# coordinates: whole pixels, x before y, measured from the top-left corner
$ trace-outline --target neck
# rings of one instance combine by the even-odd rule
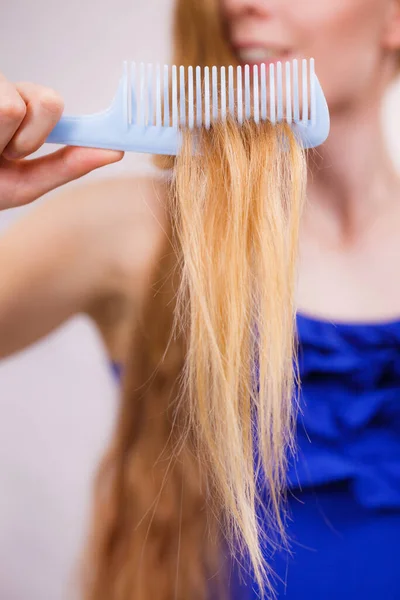
[[[315,154],[311,154],[309,163],[310,173],[308,191],[309,207],[314,217],[318,215],[322,218],[328,218],[332,223],[332,216],[344,234],[353,234],[362,227],[365,221],[374,216],[388,203],[396,200],[394,191],[398,184],[395,170],[386,147],[381,120],[381,103],[378,97],[374,103],[370,98],[366,102],[352,109],[334,112],[331,116],[331,132],[327,141]]]

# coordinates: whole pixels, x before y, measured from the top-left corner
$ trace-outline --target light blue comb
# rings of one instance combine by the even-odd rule
[[[209,128],[212,123],[225,119],[229,114],[240,123],[250,118],[258,122],[269,119],[272,123],[285,122],[289,123],[304,148],[316,147],[324,142],[329,134],[330,122],[328,106],[322,89],[314,70],[314,59],[301,61],[301,69],[297,60],[291,62],[254,66],[251,78],[249,65],[242,67],[188,67],[141,65],[124,63],[124,69],[114,101],[107,110],[92,115],[78,116],[63,116],[49,136],[47,142],[66,145],[90,147],[157,154],[176,155],[181,147],[181,127],[195,128],[204,127]]]

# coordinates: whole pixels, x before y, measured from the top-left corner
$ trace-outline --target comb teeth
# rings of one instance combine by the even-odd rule
[[[329,134],[330,124],[329,109],[321,86],[314,72],[314,61],[303,60],[300,64],[296,60],[290,63],[239,67],[182,67],[124,63],[124,71],[112,104],[104,111],[91,115],[73,116],[63,115],[48,137],[46,141],[59,144],[169,155],[179,154],[182,140],[180,126],[192,129],[203,127],[209,128],[215,122],[229,117],[242,124],[245,119],[252,119],[257,122],[268,120],[274,123],[281,121],[287,122],[303,148],[314,148],[323,143]]]
[[[197,67],[157,66],[132,63],[129,72],[127,121],[127,125],[134,124],[145,126],[198,128],[204,126],[208,128],[215,122],[226,119],[229,115],[240,123],[247,119],[253,119],[257,122],[268,119],[274,123],[284,121],[290,124],[315,124],[317,117],[317,103],[314,70],[314,59],[304,60],[299,64],[297,60],[290,62],[256,66],[232,67]]]

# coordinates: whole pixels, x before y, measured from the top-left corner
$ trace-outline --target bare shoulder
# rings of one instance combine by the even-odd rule
[[[166,189],[162,182],[149,178],[122,178],[108,181],[100,180],[77,186],[69,186],[59,193],[50,195],[34,206],[0,237],[0,269],[1,273],[0,300],[0,355],[5,356],[28,345],[53,330],[74,314],[85,312],[93,317],[103,334],[111,355],[119,358],[125,356],[127,326],[133,317],[132,309],[140,302],[149,283],[151,268],[164,238],[164,230]]]
[[[66,190],[56,198],[51,199],[49,203],[53,204],[53,210],[61,213],[64,218],[64,224],[69,223],[75,230],[79,229],[87,247],[95,251],[96,259],[103,266],[106,277],[105,282],[110,291],[129,295],[133,285],[135,292],[142,279],[150,269],[163,237],[166,214],[165,210],[166,184],[160,178],[148,177],[125,177],[91,182],[85,185]]]
[[[94,183],[80,190],[72,201],[82,207],[82,219],[93,224],[86,228],[91,231],[89,244],[96,247],[96,263],[102,266],[103,275],[101,287],[86,311],[96,322],[111,356],[116,360],[123,363],[130,345],[131,324],[137,308],[143,301],[150,284],[153,266],[159,255],[165,237],[167,188],[165,182],[159,179],[148,177],[135,178],[131,177]]]
[[[116,286],[116,290],[129,295],[132,288],[136,291],[144,282],[157,255],[164,236],[166,221],[166,183],[159,179],[148,177],[133,177],[99,182],[81,190],[85,220],[93,221],[94,217],[97,222],[93,236],[93,243],[99,244],[99,259],[104,261],[110,270],[110,287]],[[74,202],[79,202],[79,198],[75,198]]]
[[[15,223],[1,240],[1,244],[10,248],[10,253],[16,253],[18,245],[26,253],[26,248],[30,249],[31,255],[38,263],[51,262],[61,265],[65,258],[74,255],[76,264],[80,270],[90,271],[91,278],[99,296],[115,294],[130,295],[132,287],[136,291],[138,285],[149,270],[162,239],[165,226],[165,215],[166,183],[159,178],[149,177],[122,177],[108,180],[95,180],[85,184],[68,186],[57,193],[50,195]]]
[[[100,226],[111,217],[113,222],[134,214],[146,216],[152,214],[156,217],[162,217],[164,212],[165,184],[160,178],[139,176],[137,177],[123,177],[97,180],[81,185],[68,187],[54,197],[50,199],[48,203],[56,204],[57,208],[62,206],[69,209],[72,213],[77,214],[75,209],[79,209],[81,219],[88,220],[94,225],[98,224]],[[93,210],[97,213],[97,219],[93,220]]]
[[[89,232],[103,227],[112,217],[112,222],[116,222],[130,214],[147,215],[153,214],[157,218],[163,218],[165,192],[166,186],[160,178],[150,177],[121,177],[95,180],[88,183],[82,183],[69,185],[56,192],[49,195],[30,209],[28,213],[16,222],[16,227],[19,227],[19,223],[27,223],[33,220],[39,220],[46,216],[46,221],[51,220],[63,222],[67,228],[79,223]]]

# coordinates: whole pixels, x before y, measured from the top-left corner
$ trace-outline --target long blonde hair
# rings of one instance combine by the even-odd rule
[[[270,521],[280,527],[280,498],[283,490],[286,450],[291,440],[294,338],[294,289],[299,223],[304,191],[306,161],[288,126],[246,121],[242,127],[230,120],[196,134],[196,154],[193,150],[193,136],[185,131],[183,148],[176,161],[168,195],[170,224],[142,318],[136,325],[115,436],[100,470],[96,490],[94,520],[86,571],[84,600],[204,600],[224,586],[224,551],[247,555],[262,590],[267,574],[261,548],[263,541],[257,511],[262,491],[259,482],[268,490]],[[206,61],[217,65],[229,59],[214,1],[181,0],[176,10],[177,39],[193,44],[184,62],[195,65]],[[221,57],[211,53],[213,37],[216,33]],[[210,25],[208,47],[203,38],[205,22]]]

